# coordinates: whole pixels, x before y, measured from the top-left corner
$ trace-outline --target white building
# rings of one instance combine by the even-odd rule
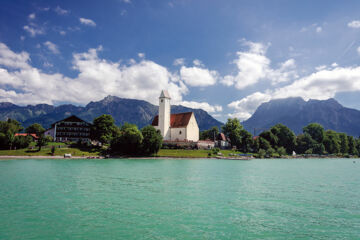
[[[199,139],[199,128],[197,124],[195,116],[193,112],[188,112],[175,114],[171,114],[170,109],[170,101],[171,99],[169,93],[165,90],[163,90],[159,98],[159,115],[155,116],[153,120],[152,124],[155,128],[160,130],[164,140],[167,141],[192,141],[197,142]]]

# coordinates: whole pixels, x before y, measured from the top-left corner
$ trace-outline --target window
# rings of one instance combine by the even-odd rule
[[[182,133],[181,129],[179,132],[179,135],[183,134]]]
[[[163,99],[161,99],[161,104],[163,101]]]

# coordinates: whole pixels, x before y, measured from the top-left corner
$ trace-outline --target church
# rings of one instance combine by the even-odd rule
[[[166,90],[162,90],[161,94],[159,98],[159,113],[153,120],[152,124],[155,128],[160,130],[164,140],[167,141],[182,141],[186,142],[188,141],[197,142],[199,139],[199,128],[195,116],[193,112],[188,112],[175,114],[171,114],[171,110],[170,103],[171,98],[169,94]]]

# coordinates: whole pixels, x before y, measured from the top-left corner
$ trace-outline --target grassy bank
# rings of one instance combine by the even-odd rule
[[[0,150],[0,155],[5,156],[51,156],[51,148],[51,146],[43,147],[39,152],[38,148],[30,149],[8,150]],[[99,156],[100,152],[96,149],[89,149],[91,148],[86,149],[78,148],[62,147],[60,148],[56,148],[54,155],[57,156],[62,156],[66,153],[71,153],[73,157],[74,156]]]

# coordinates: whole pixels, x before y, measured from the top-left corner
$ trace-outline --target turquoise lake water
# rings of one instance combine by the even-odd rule
[[[0,239],[360,239],[360,159],[287,159],[242,161],[224,160],[121,160],[117,159],[101,160],[18,160],[0,161]]]

